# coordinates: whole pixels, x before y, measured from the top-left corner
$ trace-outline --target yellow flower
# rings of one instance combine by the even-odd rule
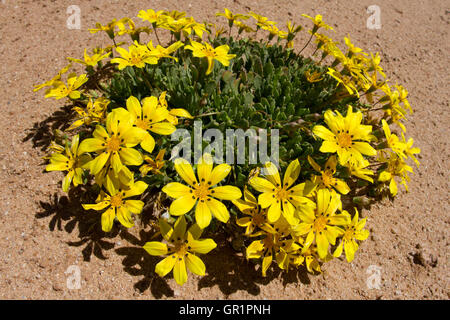
[[[126,105],[128,110],[132,117],[132,121],[133,125],[145,131],[141,145],[144,150],[150,153],[152,152],[155,146],[155,140],[149,132],[151,132],[162,135],[170,135],[177,129],[174,125],[165,121],[168,116],[168,110],[163,108],[157,108],[158,101],[156,97],[153,96],[144,98],[142,101],[142,105],[136,97],[132,96],[127,99]]]
[[[265,178],[255,177],[249,180],[249,184],[256,190],[263,193],[258,196],[258,202],[263,209],[268,208],[267,214],[269,223],[273,223],[279,220],[281,213],[291,225],[295,225],[299,220],[293,216],[297,207],[310,204],[311,200],[305,198],[312,190],[303,183],[291,187],[297,179],[300,173],[300,164],[298,160],[294,160],[289,165],[285,173],[282,184],[278,170],[274,164],[269,161],[264,167],[264,174]]]
[[[238,21],[239,20],[245,20],[249,18],[250,17],[242,14],[233,14],[229,9],[225,8],[224,11],[224,13],[216,13],[216,16],[222,16],[226,18],[228,20],[230,28],[233,24],[233,23]]]
[[[50,87],[54,85],[55,83],[60,81],[62,74],[67,73],[70,68],[72,67],[72,63],[69,63],[68,65],[61,69],[55,77],[50,80],[43,83],[39,85],[34,85],[35,89],[34,87],[33,91],[36,92],[44,88],[45,87]]]
[[[176,62],[179,59],[170,55],[184,45],[181,41],[178,41],[170,45],[169,47],[165,48],[159,45],[156,46],[156,49],[153,45],[151,40],[147,45],[150,51],[150,55],[157,57],[158,59],[168,57],[166,58],[171,58],[175,60]]]
[[[315,210],[310,207],[301,207],[299,215],[302,222],[296,227],[294,229],[297,235],[300,236],[307,234],[303,247],[303,251],[307,250],[315,239],[318,254],[321,259],[325,259],[328,254],[328,249],[330,244],[335,245],[336,238],[342,235],[345,231],[338,226],[344,226],[350,223],[350,215],[345,210],[340,214],[336,214],[336,212],[342,205],[340,197],[334,190],[322,189],[317,191],[316,201],[317,205]]]
[[[204,263],[196,254],[206,254],[218,246],[212,239],[198,239],[201,235],[201,229],[195,224],[186,231],[187,225],[183,215],[177,219],[173,229],[168,223],[162,219],[159,220],[161,234],[166,242],[158,242],[154,241],[146,243],[143,247],[150,255],[157,256],[161,256],[168,255],[155,266],[155,271],[159,276],[163,277],[173,270],[173,276],[178,285],[183,285],[187,280],[187,268],[193,273],[200,276],[204,276],[206,269]]]
[[[189,212],[195,205],[195,215],[196,221],[200,228],[204,229],[210,224],[211,218],[211,214],[221,222],[226,223],[229,219],[229,214],[228,210],[224,204],[214,198],[225,200],[232,200],[239,199],[242,195],[238,187],[230,186],[222,186],[214,187],[229,174],[231,167],[227,164],[220,164],[213,169],[213,163],[211,155],[204,154],[197,167],[197,171],[198,181],[195,175],[192,167],[184,158],[179,158],[175,160],[175,169],[180,176],[189,186],[176,182],[168,183],[162,190],[170,197],[177,199],[171,203],[169,211],[171,215],[179,216]]]
[[[341,84],[343,85],[350,95],[357,95],[359,98],[359,94],[358,90],[355,85],[352,78],[348,76],[343,74],[332,68],[328,68],[328,70],[327,74],[328,74],[332,77],[338,81],[338,85]]]
[[[350,190],[346,182],[340,179],[332,177],[336,172],[337,159],[334,155],[330,157],[325,164],[325,169],[323,170],[308,154],[308,161],[315,170],[321,174],[321,176],[314,176],[313,183],[317,183],[319,186],[319,188],[326,188],[330,189],[334,188],[342,194],[347,194]]]
[[[276,24],[277,23],[273,21],[269,21],[267,17],[262,16],[252,12],[249,12],[249,15],[255,19],[258,27],[268,26]]]
[[[140,170],[142,176],[147,176],[148,172],[152,172],[156,174],[161,174],[161,173],[160,169],[164,166],[165,162],[164,159],[165,149],[161,149],[158,153],[154,161],[150,156],[148,156],[144,155],[144,161],[148,163],[143,165],[142,165],[139,170]]]
[[[135,41],[135,44],[130,46],[127,51],[126,49],[120,47],[116,47],[116,51],[121,55],[121,57],[112,59],[110,63],[117,63],[120,71],[128,66],[134,66],[138,68],[144,68],[146,64],[158,64],[158,58],[150,53],[149,49],[145,45],[141,45]]]
[[[348,51],[347,55],[350,57],[357,54],[367,55],[367,54],[363,52],[361,48],[356,47],[355,45],[351,43],[350,36],[346,37],[344,37],[344,40],[346,45],[348,49]]]
[[[81,92],[77,90],[81,86],[88,81],[87,75],[83,74],[78,77],[73,73],[68,76],[67,83],[67,87],[63,82],[59,81],[54,82],[53,88],[47,91],[45,98],[53,97],[57,100],[67,97],[74,100],[80,98]]]
[[[347,163],[347,166],[350,174],[359,178],[370,182],[373,183],[373,179],[368,176],[375,174],[369,169],[364,169],[370,164],[369,161],[368,161],[364,159],[362,162],[358,163],[350,163],[352,162]]]
[[[245,186],[244,193],[244,199],[240,199],[232,200],[233,204],[246,216],[240,218],[236,220],[236,225],[246,228],[245,235],[251,235],[255,236],[260,234],[258,233],[254,234],[255,228],[261,228],[267,224],[267,219],[266,215],[267,213],[267,209],[261,209],[256,199],[250,191]]]
[[[322,271],[320,267],[320,263],[317,251],[317,247],[316,245],[312,245],[305,249],[301,249],[302,255],[304,257],[307,270],[309,272],[313,274],[316,272],[321,273]],[[303,238],[298,239],[300,243],[302,246],[304,242]]]
[[[324,117],[329,129],[321,125],[316,125],[313,129],[313,133],[317,136],[325,140],[321,146],[320,151],[326,153],[337,153],[339,158],[339,162],[342,166],[349,162],[360,163],[364,159],[362,155],[375,156],[378,152],[368,143],[362,141],[371,141],[371,136],[372,126],[361,124],[363,114],[359,111],[355,113],[352,112],[352,107],[348,106],[347,114],[345,118],[336,110],[337,116],[330,110],[326,110]]]
[[[85,49],[84,52],[84,60],[77,59],[73,58],[67,58],[68,60],[88,66],[92,66],[93,67],[97,66],[98,62],[99,62],[106,58],[110,56],[111,52],[105,53],[107,54],[95,53],[94,55],[90,56],[87,54],[87,49]]]
[[[417,154],[419,154],[421,152],[420,148],[414,147],[412,147],[412,146],[414,142],[413,138],[409,138],[407,142],[404,135],[402,131],[402,136],[403,142],[405,145],[404,153],[405,153],[407,157],[411,158],[415,163],[418,167],[420,163],[419,162],[414,155]]]
[[[97,125],[92,138],[85,139],[80,143],[79,153],[91,152],[95,152],[99,155],[89,163],[90,170],[92,174],[96,175],[107,163],[110,159],[114,173],[118,174],[121,170],[123,165],[139,165],[143,163],[143,158],[140,152],[132,147],[140,143],[145,133],[141,128],[133,127],[131,116],[126,116],[126,111],[122,108],[116,108],[113,112],[109,113],[106,120],[106,130],[102,125]]]
[[[195,41],[191,41],[191,45],[186,45],[184,49],[193,50],[193,56],[201,58],[206,57],[208,62],[208,68],[206,72],[206,76],[212,72],[214,65],[214,60],[219,61],[222,65],[227,66],[229,65],[231,59],[235,57],[235,54],[227,54],[230,49],[228,45],[222,45],[214,49],[209,43],[202,44]]]
[[[314,18],[305,14],[302,14],[302,16],[308,18],[314,23],[314,27],[312,31],[312,33],[315,33],[319,28],[323,28],[327,30],[333,30],[333,28],[322,21],[322,16],[319,14],[314,17]]]
[[[169,113],[166,120],[172,124],[177,125],[179,121],[178,122],[178,117],[193,119],[192,115],[186,110],[182,108],[174,108],[174,109],[167,110],[169,111]],[[168,105],[166,98],[166,91],[163,91],[160,95],[159,99],[158,100],[158,108],[163,108],[168,109]]]
[[[67,144],[63,150],[66,152],[63,154],[61,149],[58,148],[60,152],[55,152],[49,157],[50,163],[46,167],[46,171],[69,171],[63,180],[62,187],[64,192],[68,192],[71,182],[75,187],[83,183],[83,177],[84,171],[82,168],[85,164],[91,160],[90,155],[80,155],[78,147],[79,145],[79,135],[75,135],[72,139],[71,147],[69,148]]]
[[[398,193],[398,189],[397,184],[394,178],[397,176],[401,178],[402,182],[401,182],[405,187],[406,191],[408,191],[406,182],[409,181],[408,172],[413,172],[412,168],[406,164],[406,162],[395,153],[391,153],[389,159],[380,159],[387,162],[387,167],[384,171],[380,172],[378,180],[382,182],[389,182],[389,187],[390,193],[394,196]]]
[[[87,105],[85,109],[78,107],[74,107],[73,110],[77,112],[78,116],[77,115],[77,120],[73,122],[71,126],[66,130],[70,131],[82,125],[90,125],[96,123],[102,122],[104,118],[107,106],[108,106],[110,102],[107,98],[100,97],[94,101],[90,98]]]
[[[321,76],[321,72],[317,71],[311,74],[309,70],[308,69],[305,73],[305,76],[308,82],[313,83],[318,82],[324,79]]]
[[[406,155],[404,153],[405,147],[406,149],[406,144],[400,141],[398,137],[394,134],[391,133],[389,126],[385,120],[383,118],[382,122],[382,126],[389,148],[393,151],[399,156],[406,159]]]
[[[164,11],[162,10],[156,12],[152,9],[150,9],[146,11],[142,10],[140,10],[137,16],[138,17],[142,19],[143,21],[147,21],[153,24],[155,24],[159,21],[161,16]]]
[[[279,37],[279,38],[283,39],[287,38],[288,33],[284,31],[278,29],[276,26],[272,25],[267,25],[269,26],[262,26],[261,28],[264,30],[269,31],[270,35],[269,38],[269,42],[275,36]]]
[[[116,19],[114,19],[106,25],[104,26],[99,23],[96,23],[96,28],[89,29],[90,33],[94,34],[101,31],[105,31],[111,39],[113,39],[115,35],[114,34],[114,30],[117,24],[117,23]]]
[[[342,240],[335,250],[333,254],[334,257],[340,257],[344,248],[345,250],[345,255],[348,262],[353,262],[355,253],[359,247],[356,239],[362,241],[367,239],[369,235],[369,231],[364,229],[366,218],[359,220],[359,214],[357,209],[355,208],[356,213],[352,219],[351,223],[345,226],[345,230],[343,235]]]
[[[105,232],[109,232],[112,228],[114,220],[116,216],[120,223],[127,228],[134,226],[134,222],[132,218],[132,214],[141,214],[145,202],[138,200],[130,200],[129,198],[142,194],[147,189],[148,185],[142,181],[138,181],[128,187],[124,185],[124,189],[117,187],[113,182],[105,184],[107,192],[101,191],[96,204],[84,204],[82,205],[85,210],[89,210],[92,209],[98,211],[108,209],[102,213],[101,220],[102,230]]]
[[[238,33],[240,34],[244,31],[248,33],[252,33],[256,31],[255,30],[241,21],[235,20],[233,23],[235,26],[239,28]],[[224,29],[223,32],[220,33],[216,32],[216,37],[218,37],[221,33],[225,33]]]

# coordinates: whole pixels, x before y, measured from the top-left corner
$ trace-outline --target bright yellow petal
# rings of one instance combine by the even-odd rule
[[[179,216],[184,214],[190,211],[194,206],[197,200],[196,198],[191,196],[192,195],[186,195],[179,198],[172,202],[172,203],[169,210],[171,215]]]
[[[186,259],[186,264],[189,270],[193,273],[200,276],[204,276],[206,271],[206,268],[202,260],[198,257],[192,254],[188,253]]]
[[[143,247],[150,255],[157,256],[161,256],[167,254],[168,249],[166,244],[164,243],[153,241],[151,242],[147,242]]]
[[[230,216],[228,211],[225,205],[219,201],[212,198],[207,198],[212,200],[207,200],[206,203],[211,212],[215,217],[215,218],[224,223],[228,222]]]
[[[175,199],[179,198],[183,196],[190,195],[192,196],[192,189],[187,186],[177,182],[172,182],[174,183],[170,183],[163,187],[162,191],[166,193],[169,196]]]
[[[223,200],[235,200],[241,198],[242,194],[239,188],[232,186],[221,186],[214,188],[211,190],[212,194],[211,195],[216,198]]]

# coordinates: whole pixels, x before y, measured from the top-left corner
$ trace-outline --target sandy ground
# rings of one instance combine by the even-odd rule
[[[103,1],[48,1],[2,0],[0,4],[0,182],[0,299],[224,299],[449,299],[449,236],[448,191],[449,151],[447,139],[449,135],[449,40],[450,0],[421,0],[373,1],[360,0],[256,1],[252,0],[216,1],[207,0],[191,1]],[[355,43],[368,51],[380,51],[383,65],[392,81],[402,83],[410,92],[410,101],[415,111],[408,124],[408,133],[422,150],[421,165],[413,176],[409,193],[403,193],[392,203],[385,201],[364,212],[372,236],[363,244],[352,265],[337,259],[326,265],[324,275],[316,276],[292,272],[287,274],[273,273],[263,279],[253,266],[234,254],[228,246],[206,256],[207,275],[202,278],[191,276],[185,286],[179,287],[172,278],[162,279],[152,272],[159,259],[148,256],[140,247],[148,239],[148,233],[136,227],[128,233],[102,238],[89,230],[89,222],[98,218],[80,210],[78,203],[71,202],[60,191],[60,173],[43,173],[42,147],[47,140],[51,127],[59,122],[57,111],[62,105],[32,92],[32,85],[48,79],[65,65],[64,57],[81,57],[84,48],[107,42],[106,35],[91,35],[85,30],[99,21],[104,23],[114,18],[136,15],[140,9],[148,8],[186,11],[200,21],[204,18],[212,19],[223,7],[242,12],[253,10],[281,23],[289,19],[306,23],[301,14],[322,14],[327,22],[337,29],[337,40],[350,33]],[[382,29],[377,30],[366,29],[367,7],[374,4],[381,8]],[[66,29],[67,7],[73,4],[80,5],[82,30]],[[66,285],[68,266],[78,266],[81,272],[81,289],[69,290]],[[380,288],[369,289],[367,283],[378,266],[381,276]],[[305,37],[298,39],[297,47],[304,43]]]

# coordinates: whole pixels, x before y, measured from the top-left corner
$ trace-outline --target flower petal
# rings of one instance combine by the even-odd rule
[[[211,200],[209,200],[205,201],[212,214],[220,221],[224,223],[228,222],[230,216],[228,211],[225,205],[221,202],[212,198],[207,198]]]
[[[214,188],[211,190],[212,194],[213,197],[224,200],[235,200],[241,198],[242,194],[240,189],[238,187],[232,186],[221,186]]]
[[[160,242],[154,241],[150,242],[147,242],[143,247],[150,255],[157,256],[161,256],[167,254],[168,249],[166,244]]]
[[[186,264],[189,270],[193,273],[200,276],[204,276],[206,271],[206,268],[203,262],[200,258],[195,255],[188,253],[186,259]]]

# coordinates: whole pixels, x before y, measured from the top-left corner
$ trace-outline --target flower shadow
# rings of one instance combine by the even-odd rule
[[[142,230],[139,232],[139,239],[125,230],[120,233],[120,235],[123,239],[135,246],[117,248],[115,251],[118,255],[123,256],[122,264],[125,272],[135,277],[139,277],[143,276],[143,278],[133,285],[135,289],[142,293],[149,289],[154,297],[157,299],[174,296],[174,292],[165,280],[159,276],[154,272],[156,264],[161,260],[157,257],[154,257],[145,252],[145,251],[142,247],[147,241],[151,241],[151,234]]]
[[[71,189],[67,196],[62,196],[55,193],[48,202],[40,201],[40,205],[42,210],[35,215],[36,219],[50,218],[49,225],[49,230],[53,231],[56,229],[60,231],[64,230],[68,233],[72,233],[76,228],[78,232],[78,240],[74,241],[68,241],[67,245],[78,247],[84,247],[82,251],[84,261],[90,261],[92,255],[102,260],[108,259],[104,254],[104,251],[110,250],[114,247],[114,243],[106,239],[112,239],[118,234],[119,230],[115,227],[111,233],[106,233],[102,231],[99,217],[93,213],[85,211],[80,204],[85,203],[91,203],[95,200],[95,196],[82,186],[79,187]]]

